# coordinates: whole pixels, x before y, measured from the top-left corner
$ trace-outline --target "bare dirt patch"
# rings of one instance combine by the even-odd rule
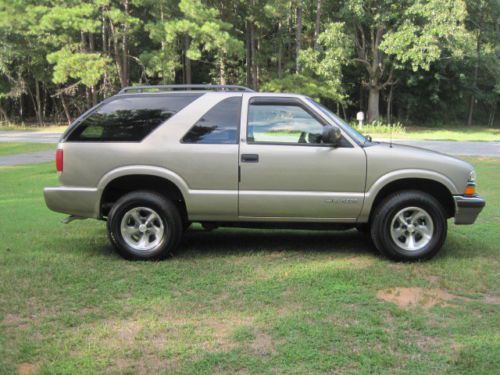
[[[415,287],[406,288],[402,287],[393,288],[381,290],[377,292],[377,297],[382,300],[393,303],[402,308],[410,308],[417,307],[430,308],[436,305],[451,306],[448,302],[461,297],[453,295],[442,289],[432,289]]]
[[[37,364],[28,363],[26,362],[27,363],[22,363],[17,366],[17,370],[18,374],[22,375],[26,375],[33,374],[37,372],[39,368],[39,365]]]
[[[251,347],[256,354],[263,355],[269,355],[275,353],[276,351],[272,337],[266,333],[262,331],[258,332],[254,341],[252,342]]]
[[[496,305],[500,305],[500,296],[488,295],[486,295],[483,300],[484,300],[484,303],[489,304]]]

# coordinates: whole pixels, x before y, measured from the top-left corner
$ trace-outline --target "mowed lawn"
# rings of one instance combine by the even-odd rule
[[[55,144],[45,143],[22,143],[0,142],[0,157],[10,155],[33,152],[42,151],[54,150],[54,154],[57,146]]]
[[[410,127],[406,127],[406,132],[402,133],[393,133],[393,139],[429,140],[448,141],[500,141],[500,128],[474,127],[438,127],[434,128],[418,127]],[[379,133],[369,130],[364,133],[371,135],[375,140],[381,138],[386,139],[390,138],[390,131],[386,131],[383,133]]]
[[[176,257],[162,262],[127,262],[117,256],[107,242],[104,223],[91,220],[60,224],[63,215],[50,212],[43,202],[42,187],[57,184],[53,164],[0,168],[0,373],[85,374],[94,373],[249,374],[498,374],[500,370],[500,285],[499,281],[500,229],[500,159],[469,159],[477,167],[480,193],[487,197],[487,207],[474,226],[451,226],[443,252],[430,262],[411,264],[390,262],[373,253],[368,242],[354,230],[345,232],[220,229],[209,233],[197,228],[189,230]]]

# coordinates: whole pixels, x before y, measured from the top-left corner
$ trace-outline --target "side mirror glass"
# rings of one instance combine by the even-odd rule
[[[322,134],[322,143],[329,144],[335,147],[336,146],[340,143],[341,137],[341,133],[340,129],[336,126],[333,126],[329,124],[327,124],[326,126],[325,124]]]

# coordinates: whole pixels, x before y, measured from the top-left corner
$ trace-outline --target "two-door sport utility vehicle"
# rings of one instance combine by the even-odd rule
[[[61,185],[44,189],[46,203],[50,209],[77,217],[105,219],[110,240],[122,256],[129,259],[163,259],[178,246],[185,230],[194,221],[210,228],[221,226],[336,229],[357,228],[370,234],[376,249],[394,260],[429,259],[443,246],[447,232],[447,219],[453,217],[456,224],[472,224],[485,204],[475,191],[476,177],[473,167],[468,163],[446,155],[412,147],[375,142],[357,132],[323,106],[302,95],[267,93],[258,93],[240,86],[171,85],[167,86],[135,86],[124,89],[85,113],[72,124],[61,138],[56,154],[56,163]]]

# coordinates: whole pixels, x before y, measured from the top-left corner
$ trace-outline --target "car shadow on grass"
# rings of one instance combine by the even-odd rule
[[[211,231],[207,231],[197,228],[190,228],[186,233],[176,253],[178,257],[221,256],[243,254],[255,252],[269,252],[284,251],[310,253],[355,254],[373,254],[377,252],[368,239],[362,234],[355,230],[338,231],[263,229],[251,229],[221,228]]]

